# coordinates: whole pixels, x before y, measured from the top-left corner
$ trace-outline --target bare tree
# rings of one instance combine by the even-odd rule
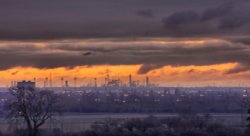
[[[32,88],[14,88],[10,89],[10,91],[11,95],[12,93],[13,98],[7,101],[5,105],[5,107],[7,111],[7,118],[11,120],[14,120],[22,118],[26,122],[29,135],[30,136],[36,136],[38,133],[39,128],[49,119],[56,113],[55,110],[57,107],[58,98],[57,97],[52,91],[42,91],[36,90]]]
[[[246,115],[247,113],[246,122],[247,124],[246,125],[249,129],[250,127],[250,99],[248,97],[244,97],[244,99],[243,97],[240,104],[242,108],[242,113],[241,114],[243,127],[245,124],[245,120],[243,116],[244,110],[245,108],[247,111]]]

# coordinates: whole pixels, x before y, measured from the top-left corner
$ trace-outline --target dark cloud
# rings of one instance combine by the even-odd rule
[[[232,27],[237,28],[247,26],[249,21],[248,18],[249,10],[248,6],[242,6],[242,0],[227,2],[230,0],[211,0],[207,1],[193,0],[189,0],[185,1],[181,0],[159,0],[155,1],[149,0],[129,0],[123,1],[107,0],[103,1],[93,0],[55,0],[52,2],[49,0],[38,1],[26,0],[21,3],[17,0],[12,0],[8,1],[0,1],[0,23],[0,40],[35,40],[68,39],[93,38],[136,37],[178,36],[188,36],[207,35],[212,36],[216,34],[227,34],[226,32],[237,35],[238,33],[229,31],[228,28]],[[163,23],[166,29],[163,29],[162,18],[165,18]],[[244,33],[249,33],[249,31],[245,29]],[[230,16],[239,20],[230,19]],[[134,11],[138,15],[136,17]]]
[[[245,36],[241,37],[237,37],[229,38],[226,40],[232,41],[230,42],[240,43],[248,46],[249,44],[250,46],[250,37],[248,36]]]
[[[248,70],[250,65],[249,61],[250,55],[249,36],[250,19],[249,0],[211,0],[207,1],[195,0],[128,0],[124,1],[110,0],[101,1],[99,0],[48,0],[38,1],[28,0],[21,3],[17,0],[2,1],[0,3],[0,40],[2,40],[0,47],[0,70],[18,66],[30,66],[41,68],[72,67],[82,65],[124,65],[143,64],[138,73],[143,74],[166,65],[177,66],[196,65],[198,66],[236,62],[240,65],[226,73],[230,74]],[[187,46],[183,43],[179,44],[174,42],[182,39],[189,40],[193,38],[224,39],[227,41],[209,42],[199,46]],[[154,37],[167,37],[174,43],[165,45],[152,43]],[[41,41],[48,42],[46,46],[38,46],[34,44]],[[71,39],[75,39],[84,40],[81,44]],[[50,39],[62,39],[62,42],[55,42]],[[5,40],[11,40],[17,42],[8,42],[3,46]],[[148,37],[149,41],[144,39],[140,41],[140,37]],[[33,40],[29,42],[22,42],[22,40]],[[105,38],[110,38],[115,40],[110,41]]]
[[[221,4],[217,7],[209,8],[201,12],[198,12],[194,10],[179,11],[175,12],[163,19],[163,23],[167,32],[167,35],[172,36],[200,36],[211,37],[218,36],[220,37],[232,35],[235,36],[243,34],[249,34],[250,31],[246,30],[250,25],[250,15],[248,9],[249,1],[243,0],[238,0],[240,1],[235,1]]]
[[[152,70],[154,70],[162,67],[165,65],[155,64],[145,64],[143,65],[142,65],[138,71],[138,74],[145,74],[151,71]]]
[[[16,72],[12,72],[11,75],[15,75],[19,73],[19,71],[14,71]]]
[[[246,24],[248,24],[250,20],[250,17],[241,16],[237,16],[235,17],[228,18],[221,20],[221,21],[218,27],[220,29],[225,30],[229,29],[227,30],[231,30],[239,28],[245,25]]]
[[[86,56],[92,55],[92,52],[86,52],[81,55]]]
[[[145,18],[154,18],[155,16],[154,12],[152,10],[148,9],[142,9],[144,10],[139,10],[135,13],[138,15]]]
[[[192,74],[190,73],[195,73],[196,70],[194,69],[190,69],[187,73]]]
[[[199,13],[198,15],[196,12],[192,11],[180,11],[182,12],[177,12],[172,14],[164,21],[166,26],[177,27],[184,24],[192,24],[198,22],[200,19]]]
[[[249,60],[250,56],[250,46],[247,46],[240,43],[234,43],[227,41],[223,41],[209,42],[209,40],[203,44],[199,45],[181,45],[185,43],[181,43],[175,42],[164,45],[153,44],[149,41],[134,41],[106,42],[102,41],[90,42],[71,42],[48,43],[48,45],[40,47],[40,46],[28,49],[29,48],[19,48],[19,46],[4,46],[5,50],[0,52],[0,61],[5,63],[0,64],[0,69],[6,69],[17,66],[29,66],[41,68],[71,67],[85,65],[89,66],[96,65],[135,65],[142,64],[142,66],[137,73],[144,74],[152,70],[160,68],[167,65],[176,66],[181,66],[194,65],[198,66],[218,64],[229,63],[238,63],[245,66],[250,66]],[[228,72],[228,74],[234,73],[236,72]]]
[[[248,64],[240,64],[238,65],[234,68],[226,72],[226,74],[233,74],[242,72],[249,71],[250,69],[250,65]]]
[[[216,7],[206,9],[202,14],[201,19],[201,21],[207,21],[222,17],[231,13],[232,13],[235,6],[235,2],[228,2],[230,3],[225,3]]]

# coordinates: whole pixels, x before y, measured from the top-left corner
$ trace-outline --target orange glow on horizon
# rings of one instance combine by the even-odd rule
[[[149,76],[151,81],[157,84],[164,86],[175,86],[179,85],[192,86],[200,86],[214,83],[215,82],[219,85],[224,86],[229,85],[233,85],[228,82],[233,82],[233,78],[242,78],[243,81],[244,79],[241,74],[235,75],[226,75],[225,72],[233,68],[238,64],[234,63],[228,63],[226,64],[215,65],[203,66],[177,66],[179,67],[167,66],[153,70],[146,74],[142,75],[138,74],[137,72],[141,65],[123,65],[113,66],[109,65],[93,66],[80,66],[72,68],[67,68],[63,67],[50,69],[41,69],[30,67],[17,67],[6,70],[0,71],[1,77],[1,82],[0,86],[4,86],[9,85],[11,80],[19,81],[24,80],[32,80],[36,78],[38,86],[42,86],[44,79],[52,74],[53,82],[53,86],[60,86],[60,80],[63,76],[63,78],[72,82],[74,77],[77,77],[78,81],[78,86],[86,85],[91,82],[93,78],[97,78],[100,86],[104,81],[104,77],[108,74],[115,79],[119,78],[125,83],[127,83],[127,78],[129,74],[133,75],[133,79],[140,80],[143,84],[145,76]]]

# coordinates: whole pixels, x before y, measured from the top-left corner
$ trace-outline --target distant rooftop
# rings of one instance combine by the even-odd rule
[[[34,89],[36,86],[35,87],[35,82],[29,81],[22,80],[24,81],[20,82],[17,82],[17,87],[20,88],[29,89],[30,88]]]

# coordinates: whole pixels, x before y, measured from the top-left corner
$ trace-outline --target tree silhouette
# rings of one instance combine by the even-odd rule
[[[249,107],[248,112],[247,123],[247,127],[250,128],[250,109]]]
[[[49,119],[53,116],[58,106],[57,107],[58,97],[51,91],[39,91],[32,88],[14,88],[10,89],[10,93],[14,97],[12,98],[6,102],[5,107],[7,111],[7,118],[13,121],[19,118],[20,118],[24,119],[27,125],[27,129],[29,134],[29,136],[36,136],[40,127]]]

